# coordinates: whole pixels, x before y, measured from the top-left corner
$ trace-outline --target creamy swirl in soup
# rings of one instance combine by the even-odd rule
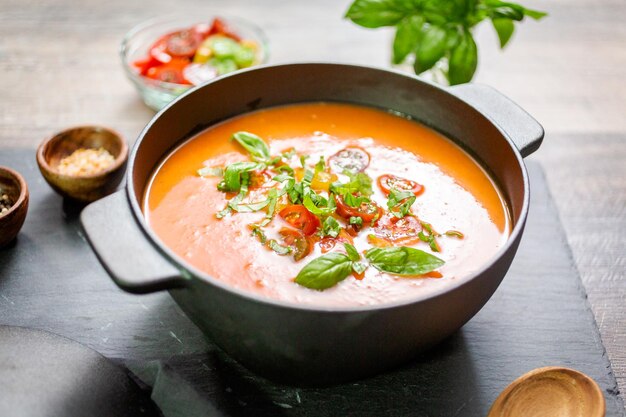
[[[392,303],[434,291],[463,279],[486,264],[505,243],[510,233],[510,217],[505,201],[497,186],[477,161],[450,140],[414,121],[387,111],[347,104],[310,103],[271,108],[248,113],[215,125],[187,141],[169,154],[155,171],[144,195],[143,208],[147,221],[159,238],[186,262],[233,287],[275,299],[317,306],[353,306]]]

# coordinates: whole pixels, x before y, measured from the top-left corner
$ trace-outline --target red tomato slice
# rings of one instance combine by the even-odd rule
[[[414,195],[417,196],[423,193],[424,187],[416,182],[411,180],[405,179],[394,175],[386,174],[379,177],[377,181],[379,186],[383,192],[387,195],[390,193],[391,189],[395,189],[399,191],[408,191],[413,192]]]
[[[282,228],[279,232],[279,234],[286,245],[292,248],[292,253],[295,261],[298,261],[305,257],[310,253],[312,249],[312,245],[308,238],[301,232],[297,230],[288,228]]]
[[[161,63],[168,63],[172,60],[172,56],[167,52],[167,35],[166,35],[159,38],[152,46],[149,51],[149,54],[152,58]]]
[[[348,147],[338,152],[329,158],[329,166],[331,171],[335,173],[341,174],[345,172],[349,172],[355,174],[364,171],[370,163],[370,156],[366,151],[359,147]]]
[[[162,63],[151,56],[148,57],[134,61],[132,64],[138,71],[141,75],[145,76],[150,68],[160,65]]]
[[[302,231],[304,235],[309,236],[315,233],[321,224],[318,218],[302,205],[291,205],[282,209],[279,214],[283,219],[294,227]]]
[[[210,29],[208,35],[221,34],[229,37],[239,42],[241,41],[241,37],[231,30],[228,26],[223,20],[219,18],[215,18],[213,21]]]
[[[271,185],[270,182],[273,176],[266,170],[261,171],[254,171],[250,173],[250,177],[249,186],[250,189],[258,188]]]
[[[409,215],[399,218],[391,214],[385,214],[378,222],[375,228],[376,236],[387,240],[396,244],[400,243],[409,245],[418,243],[420,240],[418,235],[422,230],[421,224],[417,217]]]
[[[184,78],[183,72],[184,68],[189,64],[189,60],[182,58],[174,58],[168,63],[148,69],[146,76],[153,79],[165,82],[180,84],[192,84]]]
[[[326,237],[320,240],[319,245],[322,253],[326,253],[333,249],[338,243],[346,243],[353,244],[353,240],[351,236],[344,230],[346,229],[341,229],[339,233],[336,238],[330,237]]]
[[[202,35],[193,29],[184,29],[186,30],[181,30],[167,34],[165,40],[166,48],[166,52],[173,57],[185,57],[189,58],[193,57],[195,53],[202,41]]]
[[[343,197],[335,195],[335,198],[337,206],[337,214],[346,219],[353,217],[359,217],[366,223],[376,220],[382,216],[382,210],[376,203],[371,201],[363,204],[359,207],[352,207],[345,203]]]

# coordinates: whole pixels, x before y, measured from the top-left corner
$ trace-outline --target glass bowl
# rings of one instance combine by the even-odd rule
[[[208,15],[204,21],[197,17],[174,15],[175,16],[160,17],[149,20],[136,26],[126,34],[121,44],[119,52],[125,72],[138,91],[147,106],[158,111],[175,98],[195,86],[161,81],[142,76],[132,63],[148,56],[150,47],[155,43],[157,39],[166,34],[174,31],[188,28],[200,23],[210,24],[215,17],[219,17],[229,28],[243,39],[253,41],[258,46],[256,63],[252,65],[259,65],[267,62],[269,54],[267,39],[263,31],[251,22],[241,18],[224,15]]]

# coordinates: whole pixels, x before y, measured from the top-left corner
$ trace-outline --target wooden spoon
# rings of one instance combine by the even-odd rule
[[[493,404],[487,417],[605,417],[605,402],[602,392],[596,383],[586,375],[571,369],[559,367],[546,367],[533,370],[523,375],[514,381],[501,393]]]

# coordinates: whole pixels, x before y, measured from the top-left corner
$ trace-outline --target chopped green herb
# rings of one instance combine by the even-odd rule
[[[272,239],[267,242],[268,247],[280,255],[287,255],[291,253],[292,249],[289,247],[280,245],[276,240]]]
[[[455,237],[461,239],[465,238],[464,237],[464,234],[459,231],[453,230],[448,230],[450,231],[446,231],[445,234],[446,236]]]
[[[363,220],[361,217],[357,217],[351,216],[349,219],[349,224],[357,226],[362,226],[363,224]]]
[[[355,273],[361,275],[367,269],[368,265],[362,262],[352,262],[352,268]]]
[[[325,166],[326,168],[325,161],[323,154],[319,159],[315,166],[315,174],[325,171]]]
[[[328,216],[324,221],[322,225],[321,236],[329,236],[335,238],[338,236],[341,230],[341,226],[337,220],[333,216]]]
[[[250,227],[252,231],[252,236],[256,236],[261,243],[265,244],[267,240],[267,238],[265,234],[259,225],[252,224]]]
[[[253,162],[237,162],[227,166],[225,170],[223,180],[218,185],[218,190],[226,192],[235,192],[240,190],[243,177],[249,178],[249,172],[255,170],[264,169],[266,165]]]
[[[416,197],[413,192],[409,191],[400,191],[392,187],[388,197],[387,206],[390,212],[396,217],[401,218],[405,216],[410,213],[410,208],[415,201],[416,201]]]

